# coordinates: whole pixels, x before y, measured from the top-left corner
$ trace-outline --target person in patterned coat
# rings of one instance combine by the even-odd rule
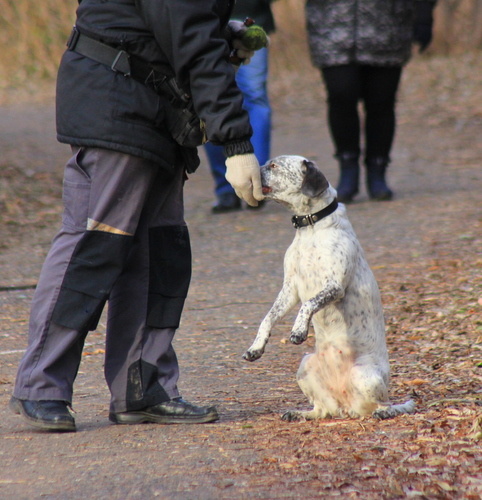
[[[396,123],[395,107],[396,95],[403,67],[410,59],[413,43],[418,43],[421,52],[427,48],[432,39],[433,11],[436,0],[307,0],[305,7],[309,46],[313,64],[320,69],[328,96],[328,122],[340,168],[340,176],[337,188],[339,200],[349,203],[358,192],[360,171],[359,160],[362,150],[360,144],[361,129],[358,102],[363,101],[365,115],[364,128],[364,154],[367,188],[370,198],[374,200],[389,200],[394,196],[386,181],[386,170],[389,164]]]

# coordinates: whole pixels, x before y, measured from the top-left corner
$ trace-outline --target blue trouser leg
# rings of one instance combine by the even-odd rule
[[[262,49],[256,52],[248,65],[240,67],[235,77],[244,97],[244,107],[248,111],[253,131],[253,135],[251,139],[255,153],[261,165],[267,162],[270,157],[271,127],[271,110],[267,90],[268,66],[268,49]],[[215,196],[235,192],[225,178],[226,169],[224,156],[222,147],[207,143],[205,147],[215,184]]]
[[[226,159],[224,155],[222,146],[216,146],[208,142],[205,146],[205,150],[208,157],[212,175],[215,183],[214,189],[216,197],[218,198],[222,195],[227,194],[232,194],[236,197],[234,190],[225,177],[226,170],[225,163]]]
[[[268,161],[270,157],[271,125],[271,109],[269,101],[267,89],[268,67],[268,49],[261,49],[255,53],[249,64],[240,68],[236,77],[237,83],[243,94],[244,100],[244,106],[248,112],[253,130],[253,135],[251,139],[258,161],[262,165]]]

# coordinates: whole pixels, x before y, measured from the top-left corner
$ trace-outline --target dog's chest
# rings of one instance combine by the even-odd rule
[[[354,259],[354,241],[345,232],[327,229],[325,230],[318,229],[316,226],[298,230],[292,243],[286,252],[285,261],[286,270],[291,274],[299,276],[307,281],[317,277],[325,268],[334,266],[338,269],[346,267],[348,259]]]

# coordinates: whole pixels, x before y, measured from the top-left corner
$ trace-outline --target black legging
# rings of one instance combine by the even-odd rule
[[[358,101],[363,100],[365,113],[365,157],[370,158],[380,157],[388,159],[392,145],[395,131],[395,108],[396,96],[402,69],[401,67],[380,67],[364,65],[351,64],[322,68],[322,74],[328,94],[328,120],[337,155],[348,153],[360,153],[360,120],[358,112]]]

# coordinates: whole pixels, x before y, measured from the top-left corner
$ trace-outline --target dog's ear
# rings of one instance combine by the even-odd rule
[[[329,183],[323,174],[316,166],[313,162],[307,160],[303,160],[303,166],[305,171],[305,175],[302,184],[301,188],[301,192],[306,196],[312,198],[318,197],[329,187]]]

